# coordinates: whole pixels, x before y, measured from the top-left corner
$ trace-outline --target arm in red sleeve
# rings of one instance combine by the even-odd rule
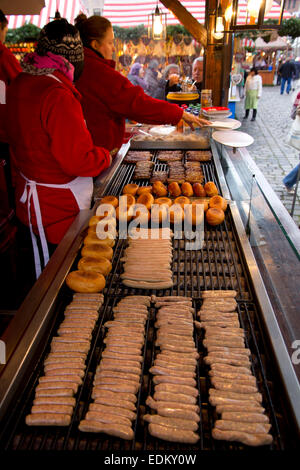
[[[2,44],[1,57],[1,68],[0,73],[1,79],[5,81],[6,85],[9,85],[14,78],[21,72],[22,72],[22,69],[18,61],[14,55],[13,55],[9,49],[8,49],[3,45]]]
[[[94,146],[90,133],[86,127],[80,102],[76,99],[72,93],[57,87],[46,98],[42,111],[42,119],[45,130],[49,134],[51,141],[51,150],[55,159],[56,159],[64,172],[71,176],[97,176],[110,165],[111,159],[109,152],[106,149]]]
[[[112,70],[111,82],[113,85],[108,93],[104,89],[100,90],[102,100],[107,103],[110,110],[123,117],[143,123],[156,124],[171,124],[176,125],[182,117],[183,111],[178,105],[169,103],[162,100],[155,99],[145,94],[141,87],[132,85],[130,81],[114,70]],[[95,84],[99,86],[99,82],[95,80]],[[95,90],[96,96],[100,91]]]

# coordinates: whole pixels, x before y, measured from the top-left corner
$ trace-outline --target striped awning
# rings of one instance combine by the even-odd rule
[[[242,38],[241,45],[244,47],[249,47],[253,48],[255,47],[255,43],[253,39],[249,38],[244,38],[243,40]]]
[[[41,28],[51,20],[51,18],[54,18],[55,12],[58,9],[62,17],[66,18],[70,23],[74,24],[74,18],[81,12],[86,12],[85,8],[81,0],[45,0],[45,7],[41,11],[39,15],[7,15],[8,22],[8,27],[12,29],[20,27],[26,23],[31,23]],[[23,0],[25,2],[27,1]]]
[[[134,26],[141,24],[147,25],[148,15],[152,13],[156,6],[156,0],[106,0],[104,4],[103,16],[107,17],[112,23],[111,24],[125,27]],[[182,5],[203,25],[205,21],[205,0],[181,0]],[[238,18],[238,24],[242,24],[245,20],[247,12],[247,0],[240,0],[240,8]],[[159,2],[159,6],[163,13],[167,13],[167,25],[173,25],[179,23],[178,19]],[[280,11],[280,7],[274,0],[270,12],[264,17],[267,19],[278,18]],[[288,18],[292,15],[285,10],[284,18]]]
[[[148,15],[152,13],[156,5],[156,0],[106,0],[104,4],[103,16],[107,17],[114,25],[125,27],[135,26],[143,24],[147,27]],[[78,15],[80,11],[86,12],[85,8],[81,0],[45,0],[45,6],[41,11],[40,15],[13,15],[7,16],[9,23],[9,28],[16,28],[22,26],[25,22],[34,24],[39,27],[43,27],[50,19],[54,17],[56,9],[60,11],[62,17],[67,18],[70,23],[74,23],[74,19]],[[181,2],[186,9],[203,25],[205,21],[205,0],[182,0]],[[238,24],[242,24],[246,17],[247,0],[240,0],[240,7],[238,19]],[[167,25],[179,24],[178,19],[168,10],[161,4],[159,5],[162,11],[167,14]],[[279,17],[280,7],[274,0],[272,7],[266,18],[266,19]],[[288,18],[292,15],[285,10],[283,18]]]

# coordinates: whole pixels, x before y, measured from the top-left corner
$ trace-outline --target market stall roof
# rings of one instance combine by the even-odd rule
[[[6,15],[9,22],[8,27],[13,29],[21,26],[26,23],[31,23],[41,28],[53,18],[54,18],[55,12],[58,9],[62,17],[66,18],[70,23],[74,23],[74,18],[81,12],[87,12],[81,0],[11,0],[12,4],[22,3],[26,5],[31,3],[42,4],[36,14],[30,12],[32,11],[26,8],[22,15],[9,15],[9,7],[7,10],[2,6],[4,2],[1,0],[1,8]],[[8,4],[9,0],[5,0]]]
[[[31,15],[39,15],[42,9],[45,5],[45,0],[1,0],[1,8],[3,12],[7,15],[22,15],[26,14]]]
[[[266,42],[263,40],[264,39],[260,37],[256,39],[255,44],[256,49],[265,51],[270,50],[283,50],[289,47],[287,43],[283,38],[279,37],[274,41]]]
[[[155,10],[156,0],[127,0],[122,2],[122,0],[106,0],[104,4],[103,16],[107,17],[111,21],[113,25],[124,26],[135,26],[141,24],[147,25],[148,15]],[[205,20],[205,0],[181,0],[182,5],[197,19],[199,23],[204,24]],[[247,0],[240,0],[240,5],[241,5],[238,16],[238,23],[240,24],[245,20],[247,8]],[[164,13],[167,13],[167,24],[171,25],[179,23],[178,19],[167,9],[159,2],[159,6]],[[265,18],[269,19],[278,17],[280,11],[280,7],[274,0],[271,10]],[[284,14],[284,18],[288,18],[292,15],[285,10]]]
[[[62,16],[67,18],[69,22],[73,23],[75,18],[80,11],[86,12],[82,0],[1,0],[1,8],[8,17],[9,23],[9,28],[14,28],[22,26],[26,22],[30,22],[39,27],[43,27],[49,20],[49,18],[53,18],[57,7]],[[104,4],[103,16],[107,17],[114,25],[125,27],[135,26],[143,24],[147,27],[148,16],[154,9],[156,5],[156,0],[106,0]],[[186,9],[202,24],[204,24],[205,18],[205,0],[182,0],[181,2]],[[167,24],[172,25],[179,24],[178,19],[168,10],[163,5],[159,3],[159,7],[167,14]],[[238,23],[240,23],[246,18],[246,12],[247,0],[240,0],[241,5],[238,17]],[[274,0],[272,7],[265,19],[277,17],[281,8]],[[37,5],[45,3],[45,7],[41,10],[39,15],[33,13],[26,6],[32,3]],[[9,3],[13,6],[18,4],[23,6],[22,15],[14,16]],[[288,18],[292,15],[285,10],[283,18]],[[7,4],[7,10],[3,7]],[[24,12],[24,4],[27,8]]]

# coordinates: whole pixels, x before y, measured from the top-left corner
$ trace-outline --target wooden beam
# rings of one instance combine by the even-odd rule
[[[207,46],[205,54],[205,67],[204,84],[205,88],[212,90],[212,100],[214,106],[226,106],[228,102],[228,93],[230,81],[231,62],[232,50],[232,35],[227,33],[225,36],[225,43],[215,40],[212,33],[214,32],[215,22],[216,0],[206,0],[206,23],[208,39],[207,40]]]
[[[186,8],[177,0],[160,0],[161,3],[175,15],[183,26],[191,33],[195,40],[199,42],[206,48],[207,42],[207,33],[206,28],[200,24],[194,16],[186,10]]]

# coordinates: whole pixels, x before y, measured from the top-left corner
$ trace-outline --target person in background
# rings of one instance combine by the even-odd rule
[[[112,59],[114,51],[114,35],[112,26],[109,20],[101,16],[92,16],[88,18],[84,15],[79,15],[75,21],[80,32],[84,47],[84,67],[82,75],[76,83],[77,88],[82,95],[82,103],[87,125],[92,135],[95,144],[100,145],[113,152],[121,147],[125,134],[125,119],[148,124],[171,124],[175,125],[182,119],[192,126],[194,124],[201,126],[208,122],[185,112],[178,106],[164,101],[155,99],[145,94],[141,87],[136,87],[125,77],[115,70],[115,63]]]
[[[180,78],[180,67],[176,64],[169,64],[165,69],[163,73],[162,78],[164,81],[164,99],[165,99],[168,93],[171,92],[176,92],[181,91],[181,86],[179,82]]]
[[[198,57],[193,61],[192,70],[192,78],[195,83],[194,84],[194,85],[197,89],[199,93],[200,94],[203,87],[203,57]]]
[[[291,171],[290,173],[283,178],[283,183],[285,188],[287,192],[292,192],[293,190],[293,186],[299,181],[300,163],[298,163]],[[297,95],[292,108],[291,117],[294,121],[296,119],[296,115],[300,115],[300,91]],[[300,153],[299,156],[300,158]]]
[[[93,177],[98,175],[111,164],[111,156],[107,150],[95,146],[85,123],[80,102],[80,95],[73,85],[73,79],[78,78],[83,68],[83,47],[78,30],[64,19],[56,19],[45,26],[41,31],[35,52],[27,54],[23,60],[23,72],[18,75],[8,88],[6,111],[6,129],[7,139],[11,149],[11,156],[14,173],[16,206],[16,214],[23,227],[29,228],[35,257],[36,277],[41,273],[40,250],[43,256],[45,266],[50,255],[61,240],[81,209],[90,209],[93,190]]]
[[[146,93],[148,89],[148,86],[144,78],[145,74],[145,71],[143,65],[137,62],[132,65],[132,66],[127,77],[130,82],[134,85],[137,86],[141,86]]]
[[[283,61],[282,62],[282,58],[280,58],[278,62],[276,71],[277,75],[276,81],[276,85],[281,85],[281,76],[279,72],[279,70],[281,66]]]
[[[158,80],[157,87],[155,91],[152,96],[157,99],[164,100],[169,92],[174,92],[181,91],[181,87],[179,83],[180,73],[180,67],[176,64],[170,64],[163,70],[162,76],[160,80]]]
[[[300,163],[298,163],[291,171],[288,175],[287,174],[283,180],[283,183],[287,192],[292,192],[293,190],[293,186],[299,181],[300,177]]]
[[[264,69],[267,65],[262,55],[260,54],[259,54],[255,56],[253,60],[253,68],[256,68],[257,70],[262,69]]]
[[[285,62],[281,65],[278,71],[280,73],[281,79],[281,85],[280,92],[281,96],[284,92],[286,82],[287,84],[286,91],[288,95],[291,89],[291,84],[293,76],[296,75],[296,70],[295,65],[292,59],[292,56],[289,56]]]
[[[252,116],[251,121],[255,121],[257,113],[257,108],[258,100],[261,96],[262,92],[262,81],[261,77],[258,73],[258,71],[256,68],[252,67],[247,77],[245,85],[245,115],[243,119],[248,119],[250,109],[253,109],[253,113]]]
[[[160,71],[159,70],[159,63],[156,59],[152,59],[149,63],[147,68],[145,72],[145,83],[146,81],[148,87],[147,94],[152,97],[154,98],[157,93],[157,89],[160,87],[162,75]]]

